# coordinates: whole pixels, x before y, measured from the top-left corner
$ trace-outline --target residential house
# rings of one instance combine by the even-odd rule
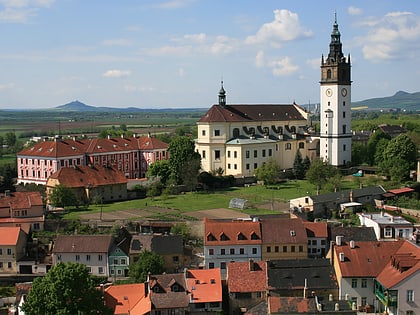
[[[198,137],[195,144],[196,150],[201,156],[201,163],[203,171],[211,172],[220,168],[224,170],[224,175],[230,175],[244,177],[253,176],[256,169],[270,159],[275,159],[282,169],[291,168],[297,151],[299,150],[303,157],[308,156],[312,158],[316,156],[316,140],[312,143],[307,132],[309,123],[309,114],[300,106],[294,103],[282,105],[278,104],[226,104],[226,91],[224,91],[223,82],[219,94],[219,102],[211,107],[197,123],[198,129]]]
[[[142,251],[147,250],[155,253],[163,257],[164,261],[164,269],[168,272],[179,272],[186,266],[189,264],[191,257],[185,254],[183,243],[183,239],[181,235],[161,234],[141,234],[137,235],[133,235],[131,242],[130,253],[131,262],[135,262]]]
[[[103,276],[109,277],[112,273],[109,261],[109,254],[114,242],[113,236],[109,235],[58,235],[55,241],[52,251],[52,263],[55,265],[61,262],[65,263],[67,262],[80,263],[85,264],[92,275]]]
[[[413,234],[414,228],[412,223],[406,220],[400,216],[394,216],[383,211],[379,213],[359,213],[358,215],[362,226],[373,227],[377,240],[389,240],[404,239],[411,240]]]
[[[18,265],[18,261],[24,257],[26,253],[26,249],[27,235],[20,227],[0,227],[0,274],[15,274],[19,272],[17,265]]]
[[[97,166],[109,166],[123,172],[124,176],[131,179],[144,177],[150,165],[156,161],[168,158],[167,148],[167,144],[149,135],[145,137],[123,137],[115,138],[109,137],[105,139],[97,138],[80,138],[64,139],[60,136],[57,136],[54,141],[43,141],[24,149],[17,154],[18,184],[32,183],[45,185],[49,177],[63,167],[84,166],[92,165]]]
[[[338,237],[332,248],[329,256],[333,265],[339,286],[339,299],[350,301],[356,305],[358,309],[365,309],[367,306],[377,312],[379,308],[375,292],[375,282],[377,277],[389,262],[391,258],[401,246],[403,241],[381,242],[376,241],[372,242],[357,242],[353,241],[347,242],[343,242]]]
[[[380,124],[379,126],[378,124],[378,129],[387,134],[392,138],[394,138],[401,134],[403,134],[407,132],[407,130],[400,125],[394,125],[384,124]]]
[[[276,218],[268,216],[269,217],[264,216],[260,218],[262,235],[262,249],[261,254],[263,260],[294,259],[302,259],[308,257],[308,239],[306,230],[301,219],[295,218]]]
[[[322,258],[326,255],[328,247],[328,230],[326,222],[317,222],[303,221],[303,226],[305,227],[308,241],[307,242],[307,249],[308,257],[315,258]]]
[[[0,226],[20,226],[27,234],[31,231],[40,231],[44,229],[44,204],[40,192],[13,192],[7,191],[2,195],[0,197]]]
[[[376,241],[377,239],[373,227],[361,226],[339,226],[329,225],[328,227],[329,241],[335,241],[337,236],[339,236],[342,242],[349,242],[352,240],[356,242],[369,241]]]
[[[109,252],[109,263],[110,275],[114,277],[128,277],[129,267],[130,261],[129,252],[123,247],[115,242],[113,242]]]
[[[49,177],[46,184],[46,188],[47,196],[50,196],[54,190],[58,185],[62,185],[71,189],[76,197],[80,204],[98,203],[123,200],[127,200],[127,179],[122,172],[114,168],[106,166],[83,166],[63,167]],[[50,204],[50,200],[46,201]]]
[[[229,295],[229,314],[241,314],[248,309],[262,301],[266,300],[267,296],[266,292],[268,287],[267,280],[267,261],[255,261],[251,259],[250,261],[234,262],[228,263],[227,272],[227,284]]]
[[[381,303],[380,311],[395,315],[400,314],[419,314],[420,312],[420,259],[420,249],[417,245],[405,240],[377,276],[375,282],[375,293],[377,298]]]
[[[144,283],[139,283],[137,284],[133,284],[111,285],[104,289],[104,295],[105,305],[113,310],[115,315],[127,315],[125,314],[140,315],[151,314],[152,308],[150,297],[147,291],[147,285]]]
[[[328,193],[317,195],[308,195],[290,200],[290,208],[298,214],[312,212],[314,217],[329,217],[334,212],[340,211],[340,205],[344,203],[357,202],[363,205],[375,205],[375,200],[383,200],[382,194],[386,191],[382,186],[371,186],[359,189],[345,190],[337,192]]]
[[[204,314],[211,314],[216,315],[222,312],[223,297],[222,296],[222,283],[219,269],[184,269],[184,275],[186,283],[186,288],[189,295],[189,314],[193,315]]]
[[[148,275],[147,282],[148,290],[152,304],[152,308],[151,315],[165,315],[176,314],[183,315],[189,312],[190,297],[188,293],[186,281],[185,277],[183,273],[176,274]]]
[[[260,222],[256,218],[251,219],[216,220],[204,218],[204,263],[206,269],[220,268],[222,274],[222,278],[225,278],[227,263],[234,262],[248,261],[250,259],[257,261],[262,260],[261,252],[262,238]]]
[[[304,297],[315,296],[327,298],[331,296],[337,298],[338,296],[338,285],[334,271],[328,259],[303,259],[293,260],[295,259],[270,261],[267,268],[268,288],[270,296],[278,295],[281,296],[300,296]]]

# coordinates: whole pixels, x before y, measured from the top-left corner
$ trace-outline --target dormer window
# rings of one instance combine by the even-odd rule
[[[222,233],[220,237],[220,240],[223,241],[228,241],[229,239],[229,237],[224,233]]]
[[[258,235],[254,232],[251,234],[251,240],[259,240],[260,239]]]
[[[216,241],[216,239],[213,234],[210,233],[207,237],[207,241]]]
[[[294,236],[295,238],[296,234],[294,230],[290,230],[290,234],[293,238]]]
[[[247,239],[245,235],[243,233],[239,233],[237,237],[237,240],[246,240]]]

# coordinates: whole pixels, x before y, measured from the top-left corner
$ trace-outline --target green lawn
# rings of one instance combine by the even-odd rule
[[[311,195],[316,193],[315,186],[304,180],[291,180],[280,184],[267,187],[263,186],[235,187],[224,190],[201,192],[188,192],[184,194],[173,196],[162,196],[151,198],[139,199],[102,205],[90,205],[86,211],[72,211],[64,216],[65,219],[78,219],[80,214],[89,213],[98,213],[102,210],[104,213],[114,211],[136,209],[143,209],[149,207],[158,207],[172,209],[175,214],[187,216],[189,212],[208,209],[225,208],[229,207],[229,201],[233,198],[240,198],[248,200],[252,207],[244,212],[250,214],[255,214],[274,213],[269,209],[257,209],[258,206],[269,204],[272,202],[287,202],[291,199],[307,194]],[[343,181],[343,189],[358,188],[357,183],[351,180]]]

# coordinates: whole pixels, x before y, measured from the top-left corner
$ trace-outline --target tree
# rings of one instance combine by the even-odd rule
[[[270,159],[265,163],[259,167],[255,170],[255,174],[258,180],[263,181],[265,185],[275,184],[279,178],[280,168],[274,159]]]
[[[312,162],[310,167],[306,173],[306,177],[310,183],[316,185],[317,190],[317,194],[319,194],[320,190],[329,179],[335,176],[339,171],[327,162],[329,161],[324,161],[320,159],[316,159],[312,161]]]
[[[4,139],[7,145],[10,147],[14,146],[16,143],[17,137],[16,139],[16,134],[13,132],[9,132],[5,134],[5,138]]]
[[[354,143],[352,146],[351,160],[353,165],[360,165],[364,163],[367,156],[367,146],[363,144],[359,143]]]
[[[196,178],[201,167],[201,157],[199,153],[195,152],[195,145],[193,140],[186,136],[180,136],[172,139],[170,143],[168,148],[169,156],[169,161],[171,172],[171,176],[177,184],[182,184],[186,178]],[[188,165],[192,165],[192,167],[188,167]]]
[[[184,244],[189,240],[191,233],[191,229],[189,225],[187,223],[183,222],[182,223],[178,223],[172,226],[171,229],[171,234],[180,235],[184,238],[183,239]]]
[[[299,149],[296,153],[293,165],[293,170],[294,176],[298,179],[303,179],[305,175],[305,167],[303,163],[302,155],[301,154]]]
[[[64,185],[59,185],[55,186],[55,187],[49,195],[48,198],[50,203],[55,207],[59,207],[76,206],[78,205],[78,201],[75,195],[72,190]]]
[[[160,274],[164,272],[164,261],[163,257],[153,252],[146,250],[145,249],[142,253],[141,251],[138,261],[134,263],[129,265],[129,276],[133,281],[138,282],[143,282],[147,280],[147,276],[149,272],[152,274]]]
[[[171,172],[170,165],[168,160],[159,160],[151,164],[147,172],[147,176],[149,177],[153,176],[157,176],[159,177],[162,184],[166,183],[170,177]]]
[[[382,139],[388,140],[388,142],[391,138],[389,135],[381,131],[382,130],[378,130],[372,134],[368,141],[367,147],[366,162],[370,165],[374,165],[375,162],[375,158],[377,150],[377,146],[378,142]]]
[[[37,315],[42,314],[49,315],[58,314],[63,315],[86,314],[113,314],[113,310],[106,307],[103,300],[102,294],[95,286],[86,266],[82,264],[72,263],[60,263],[50,269],[44,277],[38,277],[34,279],[32,287],[27,296],[26,301],[22,308],[26,315]]]

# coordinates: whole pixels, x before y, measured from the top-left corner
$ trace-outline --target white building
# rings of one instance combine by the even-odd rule
[[[358,215],[362,226],[373,227],[378,240],[392,240],[399,239],[412,240],[414,228],[412,223],[399,216],[394,216],[385,212],[381,212],[379,213],[359,213]]]

